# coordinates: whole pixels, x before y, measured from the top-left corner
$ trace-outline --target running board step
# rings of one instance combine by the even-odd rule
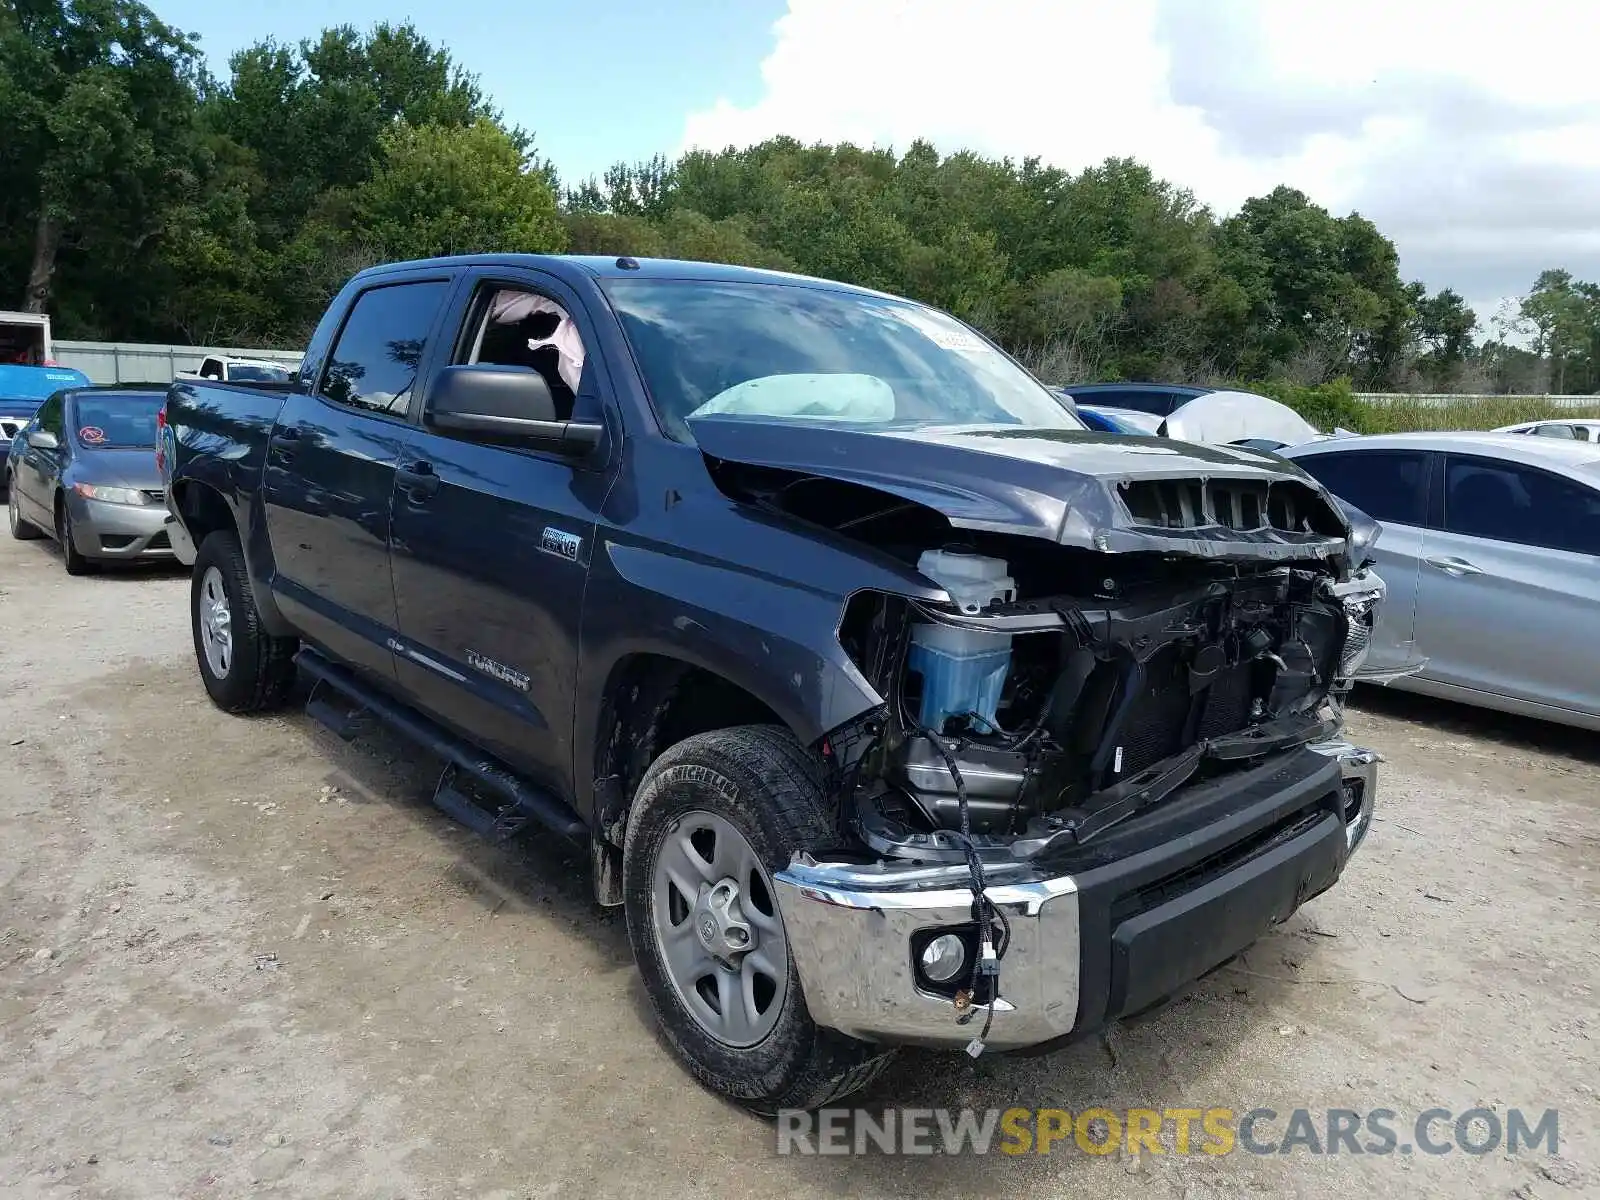
[[[471,780],[462,780],[460,770],[454,763],[446,764],[431,801],[444,813],[481,836],[497,842],[507,841],[525,830],[530,823],[538,822],[538,816],[519,802],[503,803],[492,809],[493,798],[474,796]]]
[[[318,680],[314,685],[305,705],[305,712],[345,741],[351,741],[361,732],[365,707],[352,702]]]
[[[324,686],[373,715],[401,735],[439,755],[447,764],[432,799],[437,807],[476,832],[500,841],[515,836],[532,822],[578,844],[588,840],[588,828],[569,806],[521,779],[506,766],[429,719],[402,706],[382,692],[312,650],[302,649],[296,657],[297,665],[316,682],[306,711],[341,735],[359,720],[333,697],[318,696]],[[465,775],[471,788],[487,793],[487,803],[499,802],[497,808],[488,807],[457,785]]]

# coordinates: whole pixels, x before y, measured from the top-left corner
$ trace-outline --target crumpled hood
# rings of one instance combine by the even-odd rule
[[[1040,537],[1067,545],[1109,552],[1139,551],[1260,560],[1337,558],[1348,555],[1348,523],[1323,488],[1293,463],[1241,447],[1196,445],[1162,438],[1005,426],[981,426],[869,431],[843,426],[710,415],[690,421],[692,433],[706,458],[835,479],[876,489],[937,510],[958,528]],[[1251,513],[1290,512],[1278,527],[1253,521]],[[1194,490],[1177,487],[1197,483],[1208,500],[1203,514],[1193,509]],[[1232,513],[1227,525],[1210,518],[1212,513]]]

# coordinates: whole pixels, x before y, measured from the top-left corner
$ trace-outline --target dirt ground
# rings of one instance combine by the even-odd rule
[[[591,906],[581,862],[535,845],[498,849],[457,828],[427,805],[433,769],[422,755],[377,735],[346,745],[299,713],[272,719],[227,718],[207,703],[191,657],[186,577],[170,569],[69,579],[47,543],[0,543],[0,999],[0,1193],[8,1197],[301,1197],[770,1196],[1518,1196],[1600,1195],[1596,952],[1600,753],[1592,736],[1383,693],[1364,699],[1351,732],[1388,756],[1377,824],[1340,886],[1155,1018],[1036,1059],[906,1053],[859,1103],[920,1106],[1390,1108],[1408,1118],[1428,1107],[1560,1109],[1560,1154],[1090,1157],[1069,1148],[1044,1157],[778,1157],[774,1129],[700,1090],[675,1064],[651,1025],[620,917]]]

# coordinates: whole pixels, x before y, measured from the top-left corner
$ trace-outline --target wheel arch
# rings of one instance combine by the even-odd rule
[[[231,530],[238,538],[243,549],[246,569],[260,618],[267,632],[279,637],[297,636],[298,632],[282,614],[277,605],[269,582],[274,574],[270,546],[263,529],[259,537],[252,537],[240,512],[219,488],[201,479],[179,478],[170,484],[170,506],[187,531],[197,550],[212,533]]]

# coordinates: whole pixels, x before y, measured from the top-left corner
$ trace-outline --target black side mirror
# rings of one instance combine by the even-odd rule
[[[567,454],[583,455],[599,444],[605,429],[603,423],[559,420],[548,383],[538,372],[526,368],[478,364],[451,366],[441,371],[429,397],[424,419],[427,424],[442,431],[464,433],[489,440],[514,444],[530,444]]]
[[[59,448],[59,443],[55,434],[42,429],[36,429],[29,432],[27,436],[27,444],[32,448],[44,450],[53,450]]]

